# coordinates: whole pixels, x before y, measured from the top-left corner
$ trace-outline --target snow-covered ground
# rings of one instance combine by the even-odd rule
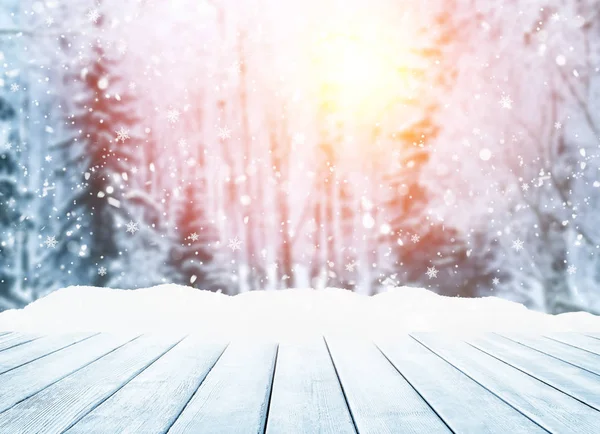
[[[536,332],[549,331],[600,331],[600,318],[587,313],[571,313],[554,316],[532,311],[519,304],[494,297],[471,299],[443,297],[424,289],[401,287],[370,297],[360,295],[341,289],[332,288],[323,290],[295,289],[276,291],[257,291],[231,296],[174,285],[161,285],[155,287],[128,291],[115,289],[76,286],[62,289],[32,303],[23,309],[7,311],[0,314],[0,330],[10,330],[36,332],[81,331],[159,331],[171,330],[206,334],[211,336],[256,335],[279,338],[318,333],[332,333],[376,335],[414,331],[472,332],[497,331]]]

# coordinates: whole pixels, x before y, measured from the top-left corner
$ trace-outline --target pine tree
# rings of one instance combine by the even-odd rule
[[[79,268],[74,274],[79,276],[79,283],[87,282],[96,286],[107,286],[111,273],[99,273],[98,269],[102,267],[110,269],[113,262],[120,258],[121,248],[119,241],[127,235],[124,225],[133,218],[126,199],[130,176],[136,150],[134,130],[137,122],[132,98],[128,94],[119,73],[119,63],[108,56],[99,44],[93,48],[91,61],[75,79],[79,91],[74,94],[75,112],[69,120],[77,136],[61,145],[66,148],[70,159],[65,166],[70,169],[66,182],[75,186],[63,212],[67,216],[57,237],[58,259],[64,263],[75,262]]]
[[[224,257],[218,252],[219,236],[215,227],[209,220],[204,207],[203,192],[204,186],[188,184],[184,190],[184,201],[177,215],[177,226],[174,235],[174,246],[171,251],[169,263],[170,267],[169,278],[177,283],[205,290],[229,292],[232,281],[230,275],[225,268]]]
[[[450,85],[452,74],[452,66],[446,64],[445,48],[452,40],[454,29],[444,12],[436,18],[437,30],[423,29],[426,36],[423,46],[415,50],[418,55],[414,67],[410,68],[411,77],[419,84],[405,103],[411,110],[413,118],[391,135],[396,144],[392,157],[387,156],[392,166],[384,177],[384,184],[388,186],[388,195],[384,205],[391,231],[385,237],[391,247],[395,261],[391,271],[397,276],[399,284],[415,284],[432,286],[441,292],[455,290],[446,288],[454,284],[448,280],[447,275],[456,277],[458,264],[462,264],[466,258],[466,247],[458,232],[440,221],[431,218],[429,211],[431,203],[442,198],[445,193],[436,188],[440,181],[432,178],[431,171],[425,171],[441,126],[439,120],[440,108],[439,97]],[[436,270],[443,268],[445,279],[442,286],[425,274],[430,267]]]
[[[27,199],[19,185],[19,167],[16,154],[19,148],[18,134],[13,124],[15,112],[11,104],[5,99],[0,96],[0,245],[0,311],[5,307],[18,307],[26,302],[22,295],[15,291],[18,277],[19,251],[20,236],[22,231],[28,229],[28,221],[22,218],[22,206]]]

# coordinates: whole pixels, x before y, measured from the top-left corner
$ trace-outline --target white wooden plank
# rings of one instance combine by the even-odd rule
[[[136,336],[126,335],[100,334],[68,347],[42,358],[29,363],[0,375],[0,412],[4,411],[78,369],[90,363],[131,340]]]
[[[326,341],[348,402],[357,428],[361,434],[406,433],[450,433],[451,431],[411,386],[397,371],[373,343],[362,339],[347,339],[327,337]]]
[[[2,351],[3,351],[22,344],[38,339],[42,335],[34,334],[27,334],[15,332],[0,336],[0,355]]]
[[[335,434],[356,433],[355,428],[333,365],[323,338],[317,337],[307,340],[280,344],[278,354],[266,432],[270,434],[285,433],[308,433]]]
[[[597,428],[600,424],[600,412],[584,404],[540,381],[506,364],[462,341],[440,334],[419,333],[414,335],[418,340],[479,383],[543,427],[551,432],[597,434]]]
[[[392,340],[380,341],[376,343],[393,364],[455,433],[493,433],[504,434],[508,432],[515,434],[520,433],[547,433],[545,430],[463,373],[409,336],[404,335]]]
[[[596,374],[600,375],[600,356],[584,350],[553,340],[544,337],[510,333],[502,333],[501,336],[523,345],[585,369]]]
[[[557,341],[562,342],[575,347],[580,348],[593,353],[600,355],[600,340],[574,332],[565,332],[563,333],[556,333],[548,334],[547,336],[552,339]]]
[[[0,352],[0,374],[32,361],[50,354],[92,336],[92,333],[73,333],[71,334],[62,334],[43,337],[11,348],[7,350]]]
[[[57,382],[0,414],[0,432],[21,433],[61,433],[67,429],[170,349],[181,340],[181,336],[163,335],[143,335]]]
[[[67,431],[69,434],[138,433],[149,434],[166,432],[176,419],[215,363],[225,348],[225,343],[211,343],[199,338],[191,336],[186,338],[104,402],[83,418]]]
[[[170,434],[188,433],[199,434],[208,433],[213,434],[262,433],[264,429],[277,350],[277,345],[269,342],[254,342],[248,340],[243,342],[237,341],[230,344],[208,375],[174,424],[168,432]]]
[[[534,377],[595,408],[600,411],[600,376],[589,372],[578,367],[494,335],[488,335],[466,340],[469,343]]]

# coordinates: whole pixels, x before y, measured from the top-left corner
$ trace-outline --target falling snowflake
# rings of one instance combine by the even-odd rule
[[[385,286],[388,287],[394,287],[398,286],[399,282],[397,279],[397,274],[392,274],[384,279],[381,283]]]
[[[54,19],[51,17],[47,17],[49,18],[46,18],[45,22],[48,27],[49,27],[54,23]]]
[[[420,240],[420,236],[416,234],[415,234],[411,236],[411,241],[414,243],[418,243]]]
[[[521,186],[521,187],[524,192],[528,191],[529,187],[529,185],[525,183],[524,182]]]
[[[100,14],[98,10],[94,8],[94,9],[89,10],[88,14],[87,12],[87,17],[90,22],[96,23],[100,17]]]
[[[435,266],[431,266],[433,267],[428,267],[427,270],[426,275],[427,275],[429,279],[436,278],[437,276],[438,271]]]
[[[126,42],[124,40],[120,40],[117,45],[117,51],[121,54],[125,54],[125,51],[126,53],[128,47]]]
[[[199,235],[195,232],[191,234],[190,233],[189,238],[193,241],[197,241],[199,239]]]
[[[122,127],[117,131],[115,131],[117,135],[116,141],[118,142],[121,141],[124,143],[126,139],[128,139],[130,138],[129,134],[129,130],[127,130],[123,127]]]
[[[303,145],[305,142],[305,138],[304,134],[298,133],[296,133],[293,137],[293,142],[294,144]]]
[[[17,92],[20,88],[19,84],[15,83],[11,84],[10,88],[11,92]]]
[[[233,251],[240,250],[241,248],[241,240],[237,239],[239,238],[237,237],[234,238],[229,240],[229,242],[228,247]]]
[[[357,264],[353,261],[345,265],[345,269],[350,272],[353,272]]]
[[[498,285],[499,283],[499,278],[496,277],[492,279],[492,284],[494,285]]]
[[[577,267],[573,265],[569,265],[567,268],[567,270],[568,274],[572,275],[576,273],[577,269]]]
[[[98,275],[103,276],[105,276],[107,273],[107,269],[104,267],[102,266],[98,268]]]
[[[174,123],[178,121],[179,120],[180,112],[176,109],[169,109],[167,113],[167,118],[170,123]]]
[[[556,128],[557,130],[562,128],[562,123],[560,122],[555,122],[554,126],[555,130]]]
[[[524,242],[519,239],[513,241],[512,246],[513,249],[518,252],[524,248]]]
[[[139,230],[138,223],[131,221],[126,225],[126,232],[133,234]]]
[[[219,128],[219,132],[218,134],[219,138],[224,139],[222,140],[227,139],[231,137],[231,130],[227,127],[223,127],[225,128]]]
[[[499,101],[499,102],[502,107],[506,109],[511,109],[512,107],[512,99],[507,95],[503,95]]]
[[[182,138],[178,140],[178,146],[183,148],[184,147],[187,145],[187,140],[186,140]]]
[[[8,151],[9,150],[12,148],[12,143],[10,142],[6,142],[3,146],[4,149]]]
[[[58,243],[55,237],[53,236],[47,236],[45,241],[44,242],[45,246],[49,248],[55,248]]]
[[[229,69],[230,73],[235,74],[239,74],[241,71],[241,64],[239,61],[235,61],[228,69]]]
[[[137,86],[135,82],[131,82],[128,84],[128,88],[132,91],[136,91],[135,90]]]

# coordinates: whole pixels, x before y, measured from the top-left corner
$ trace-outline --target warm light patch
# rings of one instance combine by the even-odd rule
[[[321,101],[337,111],[357,112],[382,110],[395,100],[407,86],[409,75],[403,67],[402,47],[393,46],[384,36],[373,33],[328,32],[322,34],[314,40],[312,53],[313,67],[312,75],[318,84]]]

